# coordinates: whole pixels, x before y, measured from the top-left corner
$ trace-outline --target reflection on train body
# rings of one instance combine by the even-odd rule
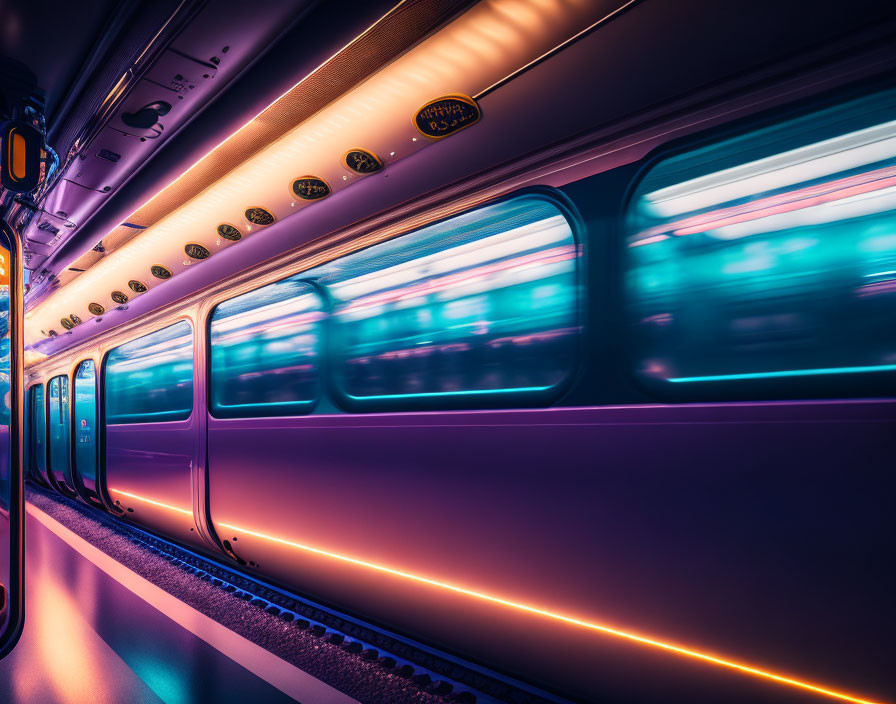
[[[616,686],[615,658],[643,634],[823,679],[826,672],[852,686],[880,676],[880,661],[843,646],[866,630],[885,640],[888,629],[867,624],[893,602],[873,550],[891,516],[892,476],[879,470],[892,448],[888,401],[866,400],[889,392],[896,367],[896,125],[891,118],[896,91],[890,89],[757,123],[647,157],[634,184],[627,168],[600,173],[558,189],[530,189],[299,270],[285,255],[285,278],[247,272],[229,287],[211,288],[152,320],[152,329],[102,340],[100,373],[75,352],[76,476],[96,480],[90,383],[103,383],[107,493],[138,523],[188,545],[235,560],[256,574],[407,635],[592,702]],[[41,384],[47,384],[50,472],[61,485],[68,465],[68,377],[55,368],[40,376],[32,392],[31,471],[40,477]],[[841,616],[836,639],[827,619],[833,610]]]

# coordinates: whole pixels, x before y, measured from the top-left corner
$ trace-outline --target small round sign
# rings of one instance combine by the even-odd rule
[[[414,125],[421,134],[430,139],[438,140],[454,134],[478,122],[481,117],[481,111],[477,102],[471,97],[460,94],[453,94],[444,96],[428,102],[415,113],[413,120]]]
[[[186,255],[192,259],[199,260],[207,259],[210,255],[210,251],[202,245],[197,243],[187,243],[184,249]]]
[[[356,173],[361,174],[368,174],[377,172],[383,168],[383,163],[381,159],[373,153],[365,149],[357,148],[346,153],[344,157],[344,162],[347,168]]]
[[[329,184],[321,178],[314,176],[303,176],[293,181],[292,186],[292,192],[300,199],[309,201],[320,200],[330,195],[331,191]]]
[[[139,281],[135,280],[130,280],[128,283],[129,288],[136,293],[141,293],[146,291],[147,289],[146,285]]]
[[[161,265],[152,265],[151,270],[151,274],[155,277],[164,280],[171,278],[172,274],[170,270],[165,267]]]
[[[235,227],[227,223],[223,223],[217,227],[217,232],[220,237],[230,241],[239,241],[242,236],[241,232]]]
[[[70,320],[67,318],[61,318],[60,323],[65,330],[70,330],[74,327],[74,323]]]
[[[82,322],[81,318],[75,314],[70,314],[70,318],[71,322],[75,325],[80,325]]]
[[[113,291],[110,295],[111,299],[116,303],[120,305],[126,304],[130,298],[126,294],[120,291]]]
[[[264,226],[272,224],[275,220],[274,216],[266,209],[259,207],[251,207],[246,210],[245,213],[246,220],[257,225]]]
[[[88,305],[88,309],[91,314],[95,316],[101,315],[105,312],[105,308],[100,304],[93,302]]]

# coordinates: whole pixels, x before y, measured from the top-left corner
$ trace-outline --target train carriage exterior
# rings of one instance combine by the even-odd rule
[[[296,214],[268,225],[223,222],[247,240],[268,238],[248,260],[226,240],[221,252],[184,226],[193,286],[156,309],[65,344],[26,371],[27,467],[30,481],[302,596],[534,687],[548,699],[584,701],[665,701],[694,672],[770,681],[781,701],[883,701],[892,694],[894,451],[896,447],[896,196],[896,56],[876,34],[861,47],[824,48],[772,76],[762,66],[738,80],[698,86],[681,77],[673,88],[642,99],[635,117],[623,94],[612,119],[593,129],[592,102],[565,89],[562,104],[536,106],[528,89],[544,88],[583,56],[594,62],[602,55],[597,30],[481,102],[482,122]],[[513,155],[485,172],[456,165],[477,146],[474,129],[512,130],[520,117],[552,119],[549,147]],[[419,196],[407,201],[377,194],[387,175],[403,187],[426,171]],[[444,166],[455,178],[443,183],[433,172]],[[714,701],[710,685],[691,700]]]

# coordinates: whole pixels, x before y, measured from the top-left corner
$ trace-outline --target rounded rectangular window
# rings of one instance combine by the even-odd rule
[[[51,379],[48,384],[48,405],[49,453],[49,468],[57,482],[68,485],[68,478],[70,471],[70,431],[69,383],[67,376],[61,375]]]
[[[442,400],[499,397],[515,394],[545,401],[568,379],[574,370],[580,330],[577,268],[579,252],[568,216],[553,201],[541,196],[527,195],[477,209],[343,258],[326,267],[320,280],[333,298],[333,373],[336,386],[351,399],[362,401]]]
[[[762,383],[768,385],[799,384],[810,393],[837,383],[838,394],[880,388],[881,375],[896,371],[896,175],[896,90],[861,97],[662,159],[650,168],[636,190],[628,210],[625,268],[627,304],[636,371],[644,379],[693,388],[729,383]]]
[[[29,436],[28,440],[29,454],[29,471],[41,478],[46,478],[46,419],[44,395],[44,385],[36,384],[29,389]]]
[[[74,377],[75,461],[75,469],[84,485],[92,491],[96,491],[97,447],[96,369],[93,360],[85,360],[77,367]]]
[[[264,287],[217,305],[212,315],[209,329],[210,347],[210,410],[214,416],[226,418],[294,415],[307,413],[313,408],[319,395],[318,370],[324,314],[324,301],[312,285],[293,277]]]
[[[191,416],[193,403],[193,330],[187,321],[181,321],[170,326],[131,341],[110,351],[106,357],[105,368],[105,412],[107,425],[120,424],[183,421]]]

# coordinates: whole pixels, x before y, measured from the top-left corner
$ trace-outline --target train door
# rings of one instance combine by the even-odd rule
[[[74,444],[72,477],[77,491],[85,501],[99,505],[98,473],[97,401],[96,378],[96,367],[94,361],[87,359],[78,365],[73,378],[73,424],[72,439]]]
[[[45,485],[47,481],[46,432],[46,412],[44,388],[43,384],[35,384],[28,390],[27,401],[27,430],[26,434],[27,450],[27,470],[29,477],[38,482]]]
[[[47,423],[49,431],[48,474],[51,481],[63,494],[73,498],[76,494],[71,477],[71,463],[70,442],[71,438],[69,396],[69,383],[67,375],[60,375],[51,379],[48,385],[47,400]]]

